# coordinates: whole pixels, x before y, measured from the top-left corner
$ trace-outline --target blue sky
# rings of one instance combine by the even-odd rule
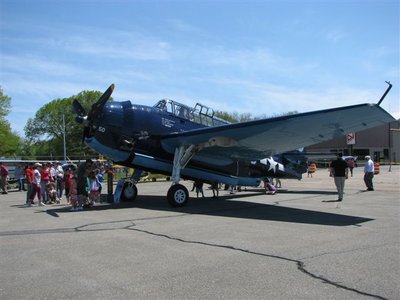
[[[386,81],[390,81],[394,86],[382,106],[397,118],[400,118],[399,88],[400,84],[400,49],[399,0],[382,0],[234,1],[188,1],[68,0],[0,0],[0,84],[5,94],[12,98],[12,111],[7,117],[13,129],[21,134],[28,118],[33,118],[37,110],[54,99],[70,97],[84,90],[105,90],[112,82],[117,86],[112,97],[116,100],[130,100],[134,103],[153,105],[161,98],[170,98],[191,106],[199,102],[219,110],[270,116],[295,110],[302,112],[368,102],[377,102],[387,87]]]

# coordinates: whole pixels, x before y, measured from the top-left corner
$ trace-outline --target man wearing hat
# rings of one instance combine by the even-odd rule
[[[364,166],[364,181],[366,185],[367,189],[367,191],[374,191],[373,185],[374,169],[374,163],[371,158],[372,157],[368,155],[364,157],[367,161],[365,165]]]

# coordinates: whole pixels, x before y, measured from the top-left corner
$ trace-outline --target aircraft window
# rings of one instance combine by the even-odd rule
[[[168,99],[163,99],[158,102],[154,107],[172,114],[178,117],[189,120],[193,122],[207,126],[217,126],[226,124],[230,123],[214,116],[214,111],[210,108],[199,103],[197,103],[194,109],[192,108]]]
[[[166,101],[164,100],[160,100],[155,106],[155,107],[161,109],[159,110],[164,110],[168,109],[166,107]]]
[[[174,113],[174,109],[173,102],[171,100],[163,99],[164,100],[160,100],[156,105],[153,106],[159,109],[170,113]]]

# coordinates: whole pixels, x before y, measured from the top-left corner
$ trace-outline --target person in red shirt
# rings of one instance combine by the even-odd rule
[[[32,191],[32,185],[31,185],[33,178],[33,167],[32,169],[33,164],[31,163],[30,163],[26,166],[25,171],[25,178],[27,185],[26,203],[28,206],[30,203],[30,198]],[[33,204],[32,202],[31,204]]]

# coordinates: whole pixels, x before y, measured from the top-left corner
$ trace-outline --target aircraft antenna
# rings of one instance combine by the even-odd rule
[[[379,106],[386,96],[392,87],[392,84],[388,81],[384,81],[389,85],[388,87],[382,96],[377,105]]]

